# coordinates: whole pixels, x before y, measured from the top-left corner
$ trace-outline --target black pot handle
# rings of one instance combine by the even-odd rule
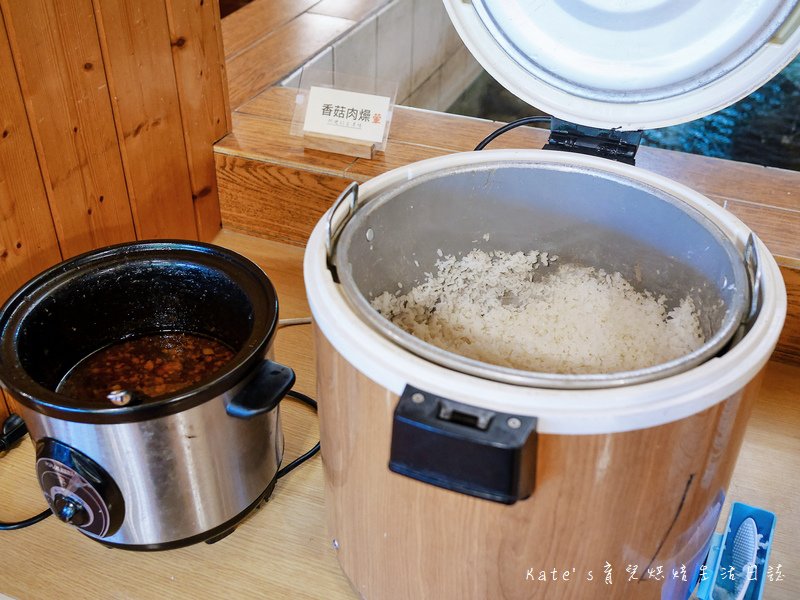
[[[394,413],[389,469],[395,472],[417,480],[468,495],[507,504],[512,504],[531,495],[534,487],[537,443],[536,418],[496,412],[460,403],[406,385]]]
[[[264,360],[254,377],[230,400],[226,407],[227,414],[237,418],[248,419],[269,412],[276,407],[295,383],[295,372],[290,368],[269,360]]]

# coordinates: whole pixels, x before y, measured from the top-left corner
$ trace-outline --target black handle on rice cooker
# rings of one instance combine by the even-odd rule
[[[229,415],[237,418],[248,419],[269,412],[275,408],[295,383],[295,372],[290,368],[269,360],[264,360],[254,376],[227,404],[226,410]]]
[[[493,501],[510,504],[530,496],[534,489],[537,445],[536,418],[496,412],[461,403],[406,386],[394,413],[389,469],[399,474],[450,490]]]
[[[347,223],[357,210],[359,187],[358,183],[353,180],[335,201],[327,214],[325,224],[325,232],[326,264],[335,282],[339,284],[339,281],[334,259],[335,247],[341,233]],[[339,208],[348,197],[350,199],[347,205],[347,211],[335,225],[334,218]]]

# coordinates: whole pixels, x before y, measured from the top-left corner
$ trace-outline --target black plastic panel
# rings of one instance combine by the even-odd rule
[[[395,472],[439,487],[493,501],[510,504],[530,496],[534,489],[537,439],[536,430],[536,418],[495,412],[450,400],[407,386],[402,395],[395,410],[389,468]]]

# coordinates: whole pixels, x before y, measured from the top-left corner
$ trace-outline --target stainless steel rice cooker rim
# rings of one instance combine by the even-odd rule
[[[620,387],[658,380],[686,371],[703,363],[723,351],[746,322],[755,318],[756,306],[751,307],[752,283],[745,265],[746,260],[737,250],[733,242],[716,223],[678,196],[638,180],[635,175],[638,168],[619,165],[630,173],[630,177],[593,167],[529,160],[486,162],[446,168],[396,184],[370,198],[357,198],[357,186],[351,184],[341,195],[328,214],[328,265],[338,276],[346,299],[363,321],[376,331],[404,349],[444,367],[485,379],[522,386],[555,389],[594,389]],[[587,174],[634,186],[678,208],[702,225],[718,242],[728,256],[735,274],[735,288],[741,291],[728,309],[722,325],[700,348],[676,359],[647,368],[607,373],[565,374],[520,370],[479,361],[440,348],[406,332],[374,309],[358,288],[349,265],[348,254],[351,238],[371,213],[403,192],[428,181],[478,169],[511,168],[526,168],[532,167]],[[351,195],[356,196],[337,225],[330,224],[336,217],[337,208]]]

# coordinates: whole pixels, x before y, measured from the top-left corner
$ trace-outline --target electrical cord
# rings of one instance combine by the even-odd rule
[[[22,529],[40,522],[52,515],[52,511],[49,507],[48,509],[31,518],[17,522],[0,522],[0,531],[9,531]]]
[[[501,135],[517,127],[524,125],[536,123],[546,123],[551,124],[552,120],[550,117],[535,116],[537,117],[525,117],[511,122],[501,127],[490,134],[477,145],[474,150],[477,151],[483,150],[488,144]]]
[[[318,441],[310,450],[295,459],[277,472],[277,478],[281,478],[317,454],[320,450],[320,442]],[[316,401],[310,397],[300,392],[293,390],[289,390],[286,395],[291,398],[310,406],[316,413],[318,405]],[[291,326],[311,324],[312,320],[311,317],[302,317],[300,318],[293,318],[283,319],[278,322],[278,329]]]
[[[320,451],[320,442],[318,441],[311,449],[288,464],[277,472],[277,478],[281,478],[299,466],[304,462],[310,459]],[[317,413],[317,402],[308,396],[294,390],[289,390],[286,395],[311,407]]]
[[[2,431],[0,435],[0,452],[7,452],[21,440],[27,433],[27,429],[22,419],[17,414],[12,414],[3,422]],[[48,509],[31,518],[16,522],[6,522],[0,521],[0,531],[8,531],[21,529],[37,523],[49,517],[52,513],[49,507]]]
[[[305,317],[301,318],[291,318],[283,319],[279,320],[278,325],[278,329],[286,327],[294,326],[299,325],[311,324],[312,320],[311,317]]]

